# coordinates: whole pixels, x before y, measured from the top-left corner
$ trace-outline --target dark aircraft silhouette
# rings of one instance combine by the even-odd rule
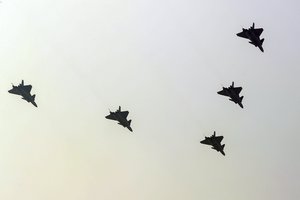
[[[263,31],[263,28],[254,28],[255,24],[253,23],[252,27],[248,28],[250,29],[244,29],[243,27],[243,31],[239,33],[237,33],[237,36],[251,40],[250,41],[249,43],[254,45],[254,46],[259,48],[263,53],[264,51],[262,45],[264,41],[264,39],[260,39],[260,36]]]
[[[131,121],[132,120],[127,121],[127,117],[129,113],[128,111],[121,111],[121,107],[119,105],[119,109],[115,112],[111,112],[111,110],[109,115],[105,117],[106,119],[115,120],[119,122],[118,124],[123,126],[124,127],[128,128],[132,133],[132,128],[130,127]]]
[[[222,90],[216,93],[218,93],[218,94],[230,97],[230,99],[228,100],[235,102],[233,103],[239,104],[240,107],[243,108],[242,102],[243,98],[243,96],[240,97],[239,95],[240,91],[241,93],[242,87],[234,87],[234,83],[233,81],[231,86],[227,88],[223,87],[223,90]]]
[[[225,157],[225,154],[223,150],[225,146],[225,144],[221,145],[221,141],[223,140],[223,136],[216,136],[215,134],[215,130],[214,133],[211,137],[205,137],[205,139],[201,141],[200,142],[200,143],[208,145],[211,145],[212,147],[212,149],[214,149],[219,152],[221,152]]]
[[[24,85],[24,81],[22,80],[21,84],[20,84],[17,86],[12,85],[13,87],[12,89],[7,92],[14,94],[23,96],[22,97],[22,99],[27,100],[25,101],[32,103],[36,108],[37,106],[37,104],[35,102],[35,95],[31,95],[30,92],[32,88],[32,86],[30,85]]]

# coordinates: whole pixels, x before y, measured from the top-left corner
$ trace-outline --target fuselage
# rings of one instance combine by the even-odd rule
[[[224,146],[222,146],[220,142],[218,142],[215,140],[211,138],[210,140],[212,147],[212,149],[214,149],[219,152],[220,152],[224,155],[225,155],[224,150],[223,152]]]
[[[235,102],[236,103],[241,104],[242,99],[239,95],[239,94],[236,93],[233,89],[229,88],[224,88],[228,95],[231,99],[231,101]]]
[[[243,97],[240,97],[238,93],[236,93],[234,89],[230,86],[229,88],[224,88],[223,86],[223,90],[228,94],[226,95],[230,97],[230,99],[229,100],[237,104],[242,108],[243,108],[242,101]]]
[[[116,118],[120,125],[122,125],[122,126],[127,128],[131,131],[133,130],[131,129],[129,121],[127,121],[127,119],[122,116],[122,115],[118,113],[118,111],[115,113],[110,113]]]
[[[257,47],[259,47],[259,48],[263,53],[264,51],[262,47],[262,39],[261,41],[260,37],[258,37],[252,29],[249,30],[244,30],[246,31],[245,33],[247,36],[250,41],[251,39],[251,42],[250,43]]]
[[[18,88],[21,86],[17,87],[15,85],[13,89],[17,90],[19,95],[22,96],[22,99],[27,100],[25,101],[32,103],[36,108],[37,106],[37,105],[34,101],[34,97],[36,96],[32,95],[26,91],[22,90],[24,89]],[[11,91],[9,91],[10,93],[14,94],[16,93],[12,93]]]

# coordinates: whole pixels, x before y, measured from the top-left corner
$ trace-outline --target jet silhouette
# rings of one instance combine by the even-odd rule
[[[252,27],[248,28],[250,29],[244,29],[243,27],[243,31],[239,33],[237,33],[237,36],[251,40],[250,41],[249,43],[254,45],[254,46],[259,48],[263,53],[264,51],[262,45],[264,41],[264,39],[260,39],[260,36],[263,31],[263,28],[254,28],[255,24],[253,23]]]
[[[237,104],[239,104],[240,107],[243,108],[242,102],[243,98],[243,96],[240,97],[239,95],[240,91],[241,93],[242,87],[234,87],[234,83],[233,81],[231,86],[227,88],[223,87],[223,89],[221,91],[217,92],[218,94],[230,97],[230,99],[229,100]]]
[[[118,124],[123,126],[124,127],[128,128],[132,133],[132,128],[130,127],[131,121],[132,120],[127,121],[127,117],[129,113],[128,111],[121,111],[121,107],[119,105],[119,109],[115,112],[111,112],[110,110],[110,114],[105,117],[106,119],[115,120],[119,122]]]
[[[10,90],[8,92],[13,94],[22,96],[22,99],[27,100],[25,101],[32,103],[36,108],[37,106],[37,104],[35,102],[35,95],[31,95],[30,92],[32,88],[32,86],[30,85],[24,85],[24,81],[22,80],[21,84],[20,84],[17,86],[12,85],[13,88]]]
[[[205,139],[201,141],[200,142],[200,143],[208,145],[211,145],[212,147],[212,149],[214,149],[219,152],[221,152],[225,157],[225,154],[223,150],[225,146],[225,144],[221,145],[221,141],[223,140],[223,136],[216,136],[215,134],[215,130],[214,133],[211,137],[205,137]]]

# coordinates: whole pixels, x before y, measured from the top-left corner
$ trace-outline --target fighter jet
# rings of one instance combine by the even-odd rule
[[[221,145],[221,141],[223,140],[223,136],[218,136],[214,135],[216,134],[214,130],[214,134],[210,137],[205,137],[205,139],[201,141],[200,142],[200,143],[208,145],[211,145],[212,147],[212,149],[214,149],[219,152],[221,152],[225,157],[225,154],[223,150],[225,146],[225,144]]]
[[[131,121],[132,120],[127,121],[127,117],[129,113],[128,111],[121,111],[121,107],[119,105],[119,109],[115,112],[111,112],[111,110],[109,115],[105,117],[106,119],[115,120],[119,122],[118,124],[123,126],[124,127],[128,128],[132,133],[132,128],[130,127]]]
[[[239,104],[240,107],[243,108],[242,102],[243,98],[243,96],[240,97],[239,95],[240,91],[241,93],[242,87],[234,87],[234,83],[233,81],[231,86],[227,88],[223,87],[223,90],[222,90],[216,93],[218,93],[218,94],[230,97],[230,99],[229,100],[237,104]]]
[[[243,31],[239,33],[237,33],[237,36],[251,40],[250,41],[249,43],[254,45],[254,46],[259,48],[263,53],[264,51],[262,45],[264,41],[264,39],[260,39],[260,36],[263,31],[263,28],[254,28],[255,24],[253,23],[252,27],[248,28],[250,29],[244,29],[243,27]]]
[[[22,80],[21,84],[20,84],[17,86],[12,85],[13,88],[7,92],[14,94],[22,96],[22,99],[27,100],[25,101],[32,103],[36,108],[37,106],[37,104],[35,102],[35,95],[31,95],[30,92],[32,88],[32,86],[30,85],[24,85],[24,81]]]

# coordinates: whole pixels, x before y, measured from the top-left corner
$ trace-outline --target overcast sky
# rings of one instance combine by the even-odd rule
[[[300,3],[295,0],[280,1],[200,0],[49,0],[1,0],[0,9],[0,199],[5,200],[163,200],[255,200],[300,200],[300,158],[299,154],[300,84],[299,76],[300,72],[300,24]],[[244,39],[235,35],[244,28],[248,28],[254,23],[265,30],[262,34],[264,53]],[[33,86],[31,93],[36,95],[37,108],[18,97],[8,93],[12,83],[17,86],[22,80]],[[232,81],[242,88],[244,109],[217,94],[219,90],[230,85]],[[110,110],[115,111],[120,106],[129,112],[133,133],[114,122],[104,119]],[[225,156],[205,145],[199,143],[206,136],[210,136],[214,131],[223,136]]]

